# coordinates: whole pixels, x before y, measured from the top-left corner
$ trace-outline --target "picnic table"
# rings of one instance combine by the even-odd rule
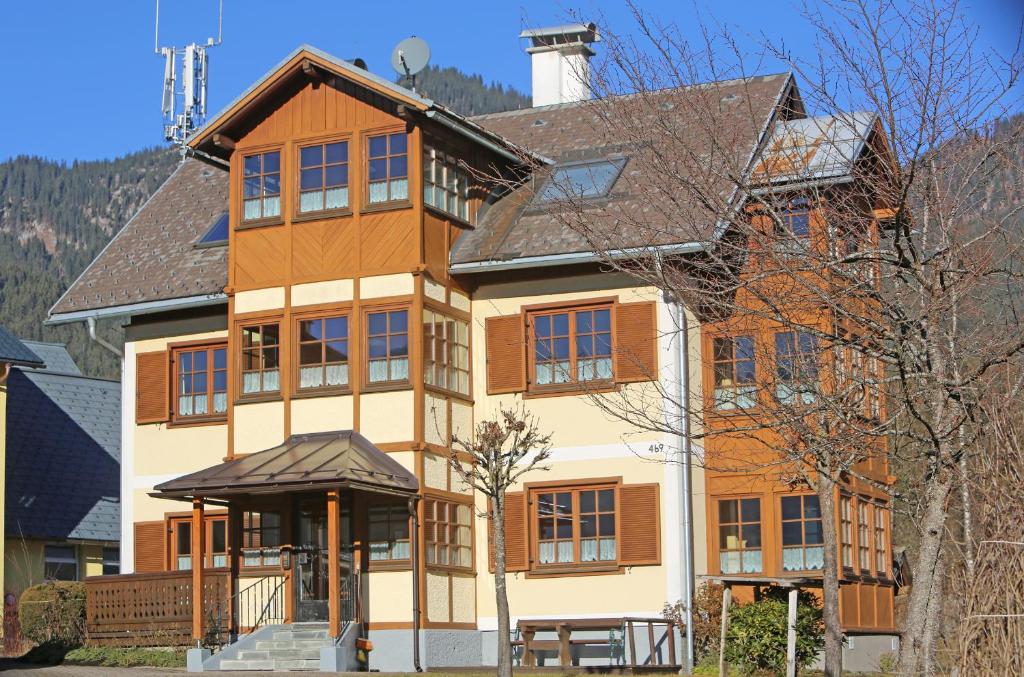
[[[663,665],[675,665],[675,650],[674,623],[662,618],[618,618],[548,619],[520,619],[517,624],[521,640],[514,643],[523,646],[522,665],[526,667],[535,667],[537,663],[537,651],[557,651],[560,666],[572,666],[572,645],[608,645],[611,659],[611,633],[616,630],[623,632],[623,642],[628,634],[630,651],[630,661],[632,665],[638,665],[634,637],[634,625],[646,625],[651,658],[649,664],[654,665],[655,625],[665,625],[667,629],[669,662]],[[579,631],[596,631],[607,630],[610,636],[603,638],[572,638],[573,633]],[[553,632],[558,638],[553,640],[537,640],[536,635],[540,632]]]

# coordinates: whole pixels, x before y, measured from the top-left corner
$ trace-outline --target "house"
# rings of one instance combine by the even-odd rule
[[[500,406],[522,402],[552,435],[554,450],[548,469],[532,472],[510,493],[506,521],[511,613],[517,620],[653,618],[682,594],[681,521],[686,507],[676,465],[663,462],[678,438],[636,429],[603,413],[591,400],[596,392],[660,400],[685,364],[695,385],[708,377],[700,318],[687,309],[691,352],[680,355],[674,306],[634,277],[605,271],[585,240],[562,226],[549,210],[557,198],[540,175],[509,192],[486,177],[520,175],[536,165],[579,183],[584,193],[640,214],[650,206],[630,196],[637,183],[656,179],[602,131],[601,120],[585,106],[590,89],[561,75],[585,71],[597,33],[592,25],[530,31],[536,107],[470,119],[353,64],[306,45],[297,49],[188,139],[189,156],[51,309],[51,323],[118,317],[124,322],[121,576],[89,583],[104,612],[90,619],[90,635],[100,640],[154,643],[305,621],[326,621],[326,637],[348,641],[357,634],[373,642],[368,667],[386,671],[494,664],[497,623],[485,501],[448,468],[449,438],[496,414]],[[727,82],[721,124],[735,126],[737,143],[754,149],[761,129],[781,123],[799,95],[791,73]],[[722,574],[724,545],[706,535],[720,528],[722,488],[695,466],[693,512],[696,575]],[[634,641],[635,663],[660,662],[677,640],[654,628]],[[154,602],[141,622],[132,601],[145,593]],[[887,636],[892,627],[854,624],[850,630]],[[583,662],[598,658],[576,646]],[[666,241],[666,251],[689,251]]]
[[[120,512],[120,385],[117,381],[84,377],[63,344],[23,341],[24,345],[41,359],[37,364],[23,363],[11,369],[7,379],[8,400],[6,431],[4,538],[4,594],[19,595],[25,588],[49,580],[81,580],[88,576],[117,573],[119,566]]]

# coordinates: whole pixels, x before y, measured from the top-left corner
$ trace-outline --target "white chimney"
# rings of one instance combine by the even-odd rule
[[[591,98],[590,59],[595,53],[589,45],[600,40],[595,24],[573,24],[539,29],[525,30],[520,34],[520,38],[529,38],[532,44],[526,49],[532,60],[532,103],[534,107],[553,104],[577,102]]]

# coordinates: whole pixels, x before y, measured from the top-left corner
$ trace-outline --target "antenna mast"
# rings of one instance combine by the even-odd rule
[[[160,1],[156,0],[156,11],[154,45],[154,52],[165,60],[163,84],[162,105],[163,128],[165,139],[183,147],[191,133],[204,124],[207,111],[208,64],[207,49],[222,44],[223,0],[219,0],[217,39],[209,37],[204,44],[190,43],[182,47],[168,46],[160,47],[159,38]],[[181,84],[178,84],[178,68],[180,62]]]

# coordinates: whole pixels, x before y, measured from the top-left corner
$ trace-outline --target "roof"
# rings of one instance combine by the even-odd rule
[[[351,430],[294,435],[278,446],[228,461],[155,486],[153,495],[180,498],[197,496],[214,497],[253,493],[275,493],[303,488],[321,488],[342,487],[389,493],[407,494],[416,492],[419,486],[414,473],[395,461],[360,434]]]
[[[120,540],[120,386],[119,382],[45,370],[14,369],[9,377],[6,436],[6,504],[5,529],[8,536],[42,538],[116,541]],[[59,351],[51,344],[46,352],[55,354]],[[59,357],[56,362],[64,365],[64,357]]]
[[[14,365],[20,365],[42,367],[43,363],[40,357],[29,348],[21,341],[8,332],[7,330],[0,326],[0,363],[6,363]]]
[[[777,184],[801,181],[815,181],[851,176],[854,165],[865,147],[877,117],[874,113],[854,112],[788,120],[775,126],[753,174],[755,180],[762,178],[766,183]]]
[[[555,105],[477,116],[472,120],[555,160],[556,166],[606,158],[627,158],[626,166],[592,216],[595,232],[606,226],[607,249],[652,245],[675,245],[693,241],[693,235],[711,241],[717,216],[694,207],[692,222],[704,225],[703,230],[683,232],[663,219],[678,216],[680,204],[668,204],[674,197],[663,193],[660,205],[652,201],[651,185],[663,182],[664,159],[655,158],[649,144],[629,144],[623,130],[651,128],[674,136],[674,143],[686,143],[692,166],[682,166],[675,171],[703,172],[700,159],[718,152],[728,166],[746,166],[774,115],[792,79],[789,73],[783,73],[603,99]],[[540,174],[483,213],[475,230],[461,237],[451,253],[451,264],[460,265],[594,251],[594,245],[567,225],[557,206],[539,208],[531,202],[546,173]],[[618,223],[650,223],[651,231],[631,233],[624,239]],[[722,199],[726,199],[735,186],[721,180]],[[712,147],[711,128],[719,132],[714,140],[726,147]],[[706,117],[709,110],[719,111],[713,120]]]
[[[81,376],[81,371],[69,353],[64,343],[29,341],[22,342],[44,361],[45,366],[34,368],[35,371],[43,371],[68,375]]]
[[[77,320],[99,309],[124,310],[126,314],[139,304],[176,299],[208,298],[214,302],[222,298],[227,279],[227,246],[195,247],[195,241],[205,233],[215,219],[228,208],[228,172],[195,159],[186,159],[138,211],[53,306],[50,310],[51,320]]]

